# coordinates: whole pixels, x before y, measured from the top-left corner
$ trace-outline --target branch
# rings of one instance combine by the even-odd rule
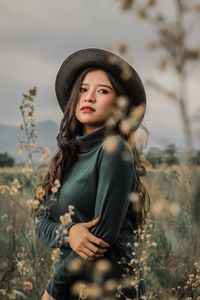
[[[178,97],[176,96],[175,92],[169,90],[157,83],[151,80],[147,79],[146,82],[148,85],[152,87],[157,91],[161,93],[166,95],[169,98],[173,100],[174,100],[178,101]]]

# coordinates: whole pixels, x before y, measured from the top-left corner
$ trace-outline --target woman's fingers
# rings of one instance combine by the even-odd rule
[[[104,254],[99,254],[92,251],[91,251],[89,247],[91,247],[87,244],[84,248],[81,249],[81,253],[82,252],[89,258],[93,258],[91,259],[98,257],[102,257],[103,255]]]
[[[85,259],[93,259],[98,257],[102,257],[103,255],[107,250],[110,246],[108,243],[97,237],[91,233],[90,232],[87,227],[88,224],[78,223],[72,226],[69,231],[69,242],[72,249],[80,256]],[[89,227],[91,224],[95,225],[91,222],[89,222]],[[95,220],[96,221],[99,219]]]
[[[104,254],[107,250],[107,249],[96,246],[97,245],[90,241],[86,244],[86,248],[92,251],[93,253],[98,254]]]
[[[99,246],[103,248],[107,248],[111,246],[106,242],[92,234],[93,233],[88,232],[88,236],[87,236],[89,241],[94,243]]]
[[[89,257],[84,251],[83,253],[83,249],[82,251],[78,251],[79,257],[80,255],[83,259],[88,260],[92,260],[95,258]]]
[[[94,254],[89,254],[89,253],[88,251],[84,249],[84,250],[78,252],[78,255],[82,257],[83,259],[88,260],[95,260],[93,259],[103,257],[102,253],[101,255],[96,254],[92,253]]]

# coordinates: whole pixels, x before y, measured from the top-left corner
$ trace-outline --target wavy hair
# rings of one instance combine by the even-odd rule
[[[49,163],[47,171],[42,180],[42,186],[45,191],[45,196],[48,197],[56,179],[58,179],[61,185],[63,180],[64,174],[69,166],[73,164],[77,160],[78,154],[75,139],[76,134],[83,134],[83,125],[76,117],[75,112],[81,84],[87,72],[102,69],[98,67],[94,68],[87,68],[78,76],[71,90],[71,93],[64,110],[64,114],[60,124],[59,131],[57,138],[57,149],[55,154]],[[139,209],[135,210],[136,218],[136,228],[143,228],[143,225],[146,224],[146,220],[150,205],[150,197],[144,185],[140,180],[140,177],[146,175],[146,171],[141,159],[139,152],[135,146],[133,150],[134,163],[136,174],[136,187],[135,191],[138,195]],[[120,82],[109,72],[104,70],[108,77],[116,92],[117,96],[128,96]],[[120,128],[121,120],[119,119],[113,124],[108,126],[107,134],[119,134],[127,140],[130,136],[123,133]],[[128,112],[130,107],[129,106],[127,110]],[[144,125],[142,129],[145,129]]]

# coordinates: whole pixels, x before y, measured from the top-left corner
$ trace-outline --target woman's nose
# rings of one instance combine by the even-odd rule
[[[95,101],[95,93],[93,91],[89,91],[85,96],[85,99],[83,100],[88,101]]]

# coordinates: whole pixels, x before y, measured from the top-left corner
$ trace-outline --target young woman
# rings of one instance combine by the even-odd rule
[[[67,58],[63,63],[57,75],[56,82],[56,93],[59,104],[64,114],[57,139],[58,148],[57,152],[50,162],[48,170],[43,181],[43,187],[45,195],[37,215],[35,227],[37,238],[50,248],[60,248],[61,254],[53,274],[48,283],[42,300],[49,299],[64,300],[81,298],[72,293],[72,287],[77,280],[81,280],[87,283],[97,283],[94,278],[98,269],[96,263],[104,261],[99,270],[107,266],[107,270],[101,273],[101,290],[86,299],[103,299],[108,296],[112,299],[136,299],[137,295],[145,295],[146,291],[144,279],[140,278],[138,287],[123,288],[117,295],[117,289],[106,289],[106,283],[114,281],[120,283],[125,275],[135,277],[135,271],[130,262],[133,257],[133,246],[137,239],[136,229],[144,225],[147,214],[149,202],[148,194],[140,180],[140,176],[145,174],[145,169],[141,164],[137,150],[134,143],[134,133],[141,123],[145,113],[146,97],[143,85],[137,73],[125,60],[113,53],[100,49],[91,48],[77,51]],[[79,258],[79,270],[74,273],[71,268],[71,263]],[[60,187],[56,194],[53,188],[55,182],[60,182]],[[132,200],[137,194],[137,202]]]

